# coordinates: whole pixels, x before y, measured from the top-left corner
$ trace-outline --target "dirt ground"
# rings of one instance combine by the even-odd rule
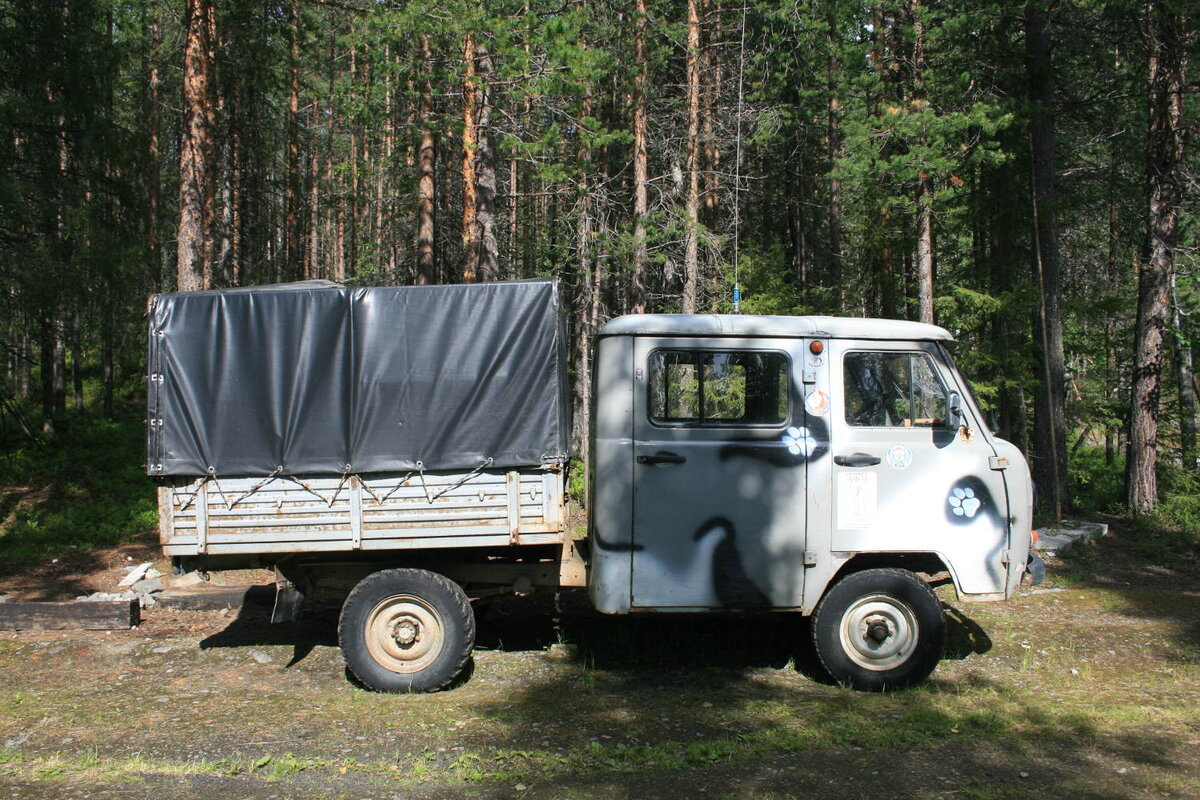
[[[1006,604],[967,605],[946,594],[952,635],[945,659],[928,685],[904,692],[867,696],[808,678],[805,621],[786,617],[678,617],[606,618],[589,611],[582,593],[512,600],[481,611],[473,673],[459,687],[434,695],[383,696],[360,690],[348,679],[336,645],[335,620],[328,614],[277,627],[266,622],[267,609],[251,606],[239,613],[147,610],[142,626],[129,632],[0,632],[0,798],[545,798],[954,798],[1200,798],[1200,574],[1194,549],[1167,566],[1145,561],[1132,534],[1117,534],[1072,559],[1052,561],[1049,583]],[[72,564],[69,596],[110,586],[121,565],[144,554],[116,551],[92,573]],[[55,593],[26,579],[21,593]],[[0,580],[0,591],[19,591],[12,576]]]

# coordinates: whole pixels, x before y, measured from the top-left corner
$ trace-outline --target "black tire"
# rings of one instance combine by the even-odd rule
[[[349,670],[366,688],[382,692],[433,692],[447,687],[461,674],[470,657],[475,638],[475,619],[470,603],[460,586],[443,576],[426,570],[399,568],[376,572],[361,580],[345,600],[340,616],[338,630],[340,645]]]
[[[907,687],[922,681],[930,675],[941,658],[945,633],[945,621],[940,603],[929,586],[917,575],[905,569],[868,569],[850,574],[836,583],[819,602],[813,618],[812,633],[816,653],[822,665],[836,681],[864,691],[883,691]]]

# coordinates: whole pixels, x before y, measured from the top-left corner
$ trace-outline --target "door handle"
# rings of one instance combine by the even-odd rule
[[[653,455],[638,455],[635,461],[639,464],[680,464],[685,463],[686,459],[684,456],[678,454],[665,451],[660,451]]]
[[[834,461],[836,465],[851,467],[864,467],[877,465],[881,463],[882,458],[864,453],[855,453],[848,455],[841,455],[835,456]]]

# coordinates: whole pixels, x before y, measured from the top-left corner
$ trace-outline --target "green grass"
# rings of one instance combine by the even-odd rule
[[[139,421],[125,420],[110,421],[93,416],[68,416],[58,423],[58,432],[39,448],[26,440],[23,447],[4,451],[0,458],[0,545],[0,569],[11,571],[39,562],[131,541],[138,533],[157,528],[157,513],[153,483],[143,472],[144,454],[143,428]]]

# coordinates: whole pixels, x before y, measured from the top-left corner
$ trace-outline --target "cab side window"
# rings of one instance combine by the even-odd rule
[[[946,391],[929,356],[921,353],[871,352],[852,352],[845,355],[843,363],[846,423],[851,426],[872,427],[932,427],[945,425],[946,416]]]
[[[649,406],[651,419],[655,424],[678,425],[780,425],[788,419],[788,361],[784,354],[776,352],[728,352],[685,350],[657,350],[650,355]]]

